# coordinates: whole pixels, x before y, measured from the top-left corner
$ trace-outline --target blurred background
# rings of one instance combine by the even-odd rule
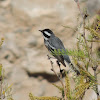
[[[53,83],[60,84],[56,77],[50,69],[51,69],[50,61],[47,58],[47,56],[48,52],[43,43],[43,39],[42,35],[38,30],[46,28],[50,28],[64,43],[64,44],[67,49],[71,49],[75,48],[77,33],[70,29],[63,27],[64,26],[70,26],[70,27],[75,29],[77,26],[77,20],[79,13],[79,11],[76,4],[73,0],[0,0],[0,38],[2,37],[6,38],[1,49],[0,47],[0,63],[2,63],[5,70],[5,75],[6,79],[9,84],[13,84],[12,88],[13,88],[12,92],[14,100],[28,100],[28,96],[29,92],[31,92],[36,96],[56,96],[60,95],[59,91],[50,83]],[[100,12],[100,0],[80,0],[81,9],[87,8],[90,20],[90,22],[93,21],[97,13]],[[96,100],[96,95],[93,90],[89,90],[87,95],[85,96],[84,100]],[[58,72],[59,70],[56,64],[55,63],[55,67]],[[72,83],[74,82],[71,79]]]

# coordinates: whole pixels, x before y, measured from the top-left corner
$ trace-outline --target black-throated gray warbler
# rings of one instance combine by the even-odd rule
[[[44,43],[49,52],[51,52],[51,54],[54,50],[58,51],[58,50],[62,51],[62,50],[66,51],[66,50],[62,42],[59,38],[55,36],[53,32],[49,29],[43,29],[45,30],[40,30],[38,31],[42,32],[44,39]],[[52,55],[57,59],[57,63],[60,67],[59,61],[60,62],[66,67],[65,61],[70,65],[72,65],[72,69],[78,74],[79,74],[79,72],[73,65],[70,60],[69,56],[67,54],[63,55],[62,54],[58,55],[54,54],[56,55]]]

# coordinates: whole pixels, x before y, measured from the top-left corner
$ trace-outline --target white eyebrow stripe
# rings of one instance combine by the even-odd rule
[[[51,34],[46,31],[44,31],[45,34],[49,36],[51,36]]]

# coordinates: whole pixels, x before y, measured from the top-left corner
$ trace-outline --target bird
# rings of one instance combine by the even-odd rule
[[[56,51],[55,50],[57,51],[60,50],[62,53],[62,50],[66,52],[66,50],[62,41],[56,36],[55,35],[52,30],[48,29],[44,29],[42,30],[38,30],[42,33],[44,40],[44,44],[50,53],[55,53],[52,51]],[[64,66],[66,67],[66,63],[65,63],[66,61],[68,65],[72,65],[72,66],[75,72],[76,71],[77,71],[76,67],[75,69],[73,65],[74,64],[72,64],[70,59],[68,55],[66,54],[63,55],[63,54],[58,55],[60,54],[57,55],[56,53],[55,55],[52,55],[57,59],[57,63],[59,66],[60,67],[60,63]],[[62,71],[61,68],[60,69],[60,71]],[[78,71],[77,73],[79,73]]]

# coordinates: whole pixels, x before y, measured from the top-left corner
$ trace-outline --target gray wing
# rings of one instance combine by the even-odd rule
[[[45,41],[44,39],[44,43],[46,47],[49,51],[50,52],[55,55],[53,55],[53,56],[66,67],[66,64],[64,62],[64,57],[61,55],[54,54],[54,50],[58,50],[57,49],[50,41]]]
[[[66,52],[66,50],[62,42],[59,38],[55,36],[54,38],[50,38],[49,43],[52,44],[53,48],[54,46],[55,48],[60,50],[61,52],[62,50]],[[69,56],[66,54],[62,55],[60,55],[68,64],[71,63]]]
[[[54,38],[50,38],[49,43],[53,45],[55,48],[60,49],[64,49],[65,51],[65,48],[62,42],[59,38],[55,36]]]

